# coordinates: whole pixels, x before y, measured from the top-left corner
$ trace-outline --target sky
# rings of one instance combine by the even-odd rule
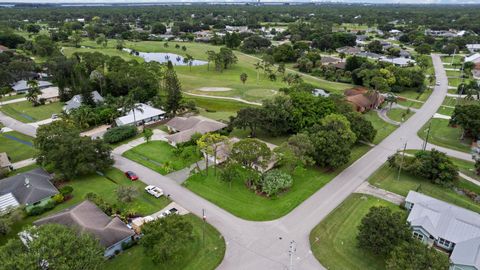
[[[0,0],[0,3],[75,3],[79,4],[92,3],[150,3],[173,2],[256,2],[256,0]],[[261,2],[331,2],[354,3],[381,3],[420,4],[424,3],[441,4],[480,4],[480,0],[261,0]]]

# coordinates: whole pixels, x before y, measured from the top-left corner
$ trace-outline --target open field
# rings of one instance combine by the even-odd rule
[[[471,149],[470,150],[471,139],[460,140],[462,133],[462,129],[459,127],[453,127],[449,126],[449,120],[434,118],[430,120],[431,124],[427,122],[418,132],[418,136],[423,139],[425,139],[427,135],[427,131],[430,125],[430,129],[428,142],[436,145],[449,148],[460,151],[469,153]]]
[[[429,180],[420,178],[404,172],[401,173],[399,180],[397,180],[398,174],[398,170],[390,167],[386,164],[385,164],[369,178],[369,182],[373,185],[378,187],[395,193],[404,196],[406,196],[410,190],[414,190],[435,198],[469,209],[473,211],[480,212],[480,204],[476,203],[466,196],[458,194],[450,188],[431,183]],[[480,187],[470,183],[465,180],[459,180],[458,186],[467,186],[476,192],[480,192]]]
[[[102,269],[109,270],[135,270],[166,269],[213,270],[218,266],[224,257],[225,249],[225,242],[221,235],[214,227],[207,223],[205,226],[205,243],[202,242],[202,234],[203,221],[191,213],[185,216],[189,222],[193,225],[193,232],[194,238],[186,247],[182,254],[181,258],[172,262],[165,264],[156,264],[148,257],[144,253],[143,247],[140,245],[135,246],[128,250],[120,254],[113,259],[106,262]]]
[[[29,101],[23,101],[19,102],[5,105],[0,108],[1,111],[7,115],[17,120],[22,122],[27,123],[35,122],[51,118],[52,114],[58,114],[62,111],[63,103],[57,102],[44,105],[36,106],[34,107]]]
[[[414,113],[413,111],[409,111],[407,114],[407,110],[395,108],[393,109],[392,109],[387,112],[387,116],[391,119],[398,122],[403,122],[409,119]]]
[[[368,195],[358,194],[353,193],[343,203],[332,212],[319,224],[311,231],[310,238],[311,249],[315,257],[320,261],[322,265],[331,270],[361,270],[366,269],[377,270],[381,270],[385,269],[384,258],[380,256],[376,256],[358,247],[356,237],[358,233],[358,227],[362,219],[369,211],[370,207],[381,206],[385,206],[397,211],[401,211],[399,207],[391,203]]]
[[[12,163],[15,162],[27,159],[34,157],[36,151],[33,147],[33,138],[15,131],[9,131],[11,132],[0,133],[0,152],[6,152],[10,159]]]
[[[249,220],[262,221],[270,220],[278,218],[286,214],[330,181],[344,169],[368,151],[370,147],[363,145],[359,145],[353,149],[350,163],[332,172],[327,172],[322,169],[312,167],[303,169],[297,169],[292,175],[294,180],[293,185],[288,191],[273,198],[269,198],[256,194],[247,188],[243,182],[237,179],[232,181],[231,185],[224,182],[215,176],[213,166],[209,171],[209,175],[201,174],[196,174],[192,176],[184,182],[184,186],[199,195],[223,208],[233,214],[241,218]]]

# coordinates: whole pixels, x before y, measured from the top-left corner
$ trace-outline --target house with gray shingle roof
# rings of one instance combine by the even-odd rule
[[[51,182],[52,176],[47,172],[40,168],[37,168],[30,171],[10,177],[0,180],[0,213],[11,208],[15,208],[21,205],[31,206],[36,205],[48,200],[53,196],[59,193],[59,192]]]
[[[107,215],[93,203],[87,200],[74,206],[52,215],[45,217],[34,222],[34,225],[40,226],[40,225],[53,223],[75,228],[80,233],[90,233],[96,238],[105,249],[104,256],[108,257],[114,255],[117,250],[117,252],[122,250],[122,243],[131,242],[136,233],[126,225],[120,218],[116,217],[112,218]]]
[[[214,132],[222,129],[226,127],[227,125],[223,123],[209,119],[202,118],[198,117],[175,117],[165,124],[170,132],[174,133],[165,137],[172,146],[176,146],[176,145],[190,141],[192,136],[197,133],[202,134],[202,135],[210,132]]]
[[[30,88],[27,81],[25,80],[21,80],[12,85],[12,89],[18,94],[19,93],[26,93]],[[52,86],[52,83],[51,83],[47,81],[38,81],[37,80],[39,89],[47,88],[48,87]]]
[[[405,200],[405,206],[409,212],[408,220],[413,232],[413,237],[429,245],[431,245],[451,253],[450,259],[451,263],[450,269],[455,270],[480,269],[480,214],[448,203],[411,190]]]
[[[82,104],[83,102],[83,98],[81,94],[80,94],[73,96],[70,100],[66,102],[64,107],[63,110],[68,113],[70,111],[73,109],[79,108]],[[94,92],[91,92],[93,100],[96,104],[102,103],[104,100],[104,98],[96,91],[92,91]]]

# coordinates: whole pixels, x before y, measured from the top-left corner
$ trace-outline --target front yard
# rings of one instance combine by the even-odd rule
[[[374,144],[378,144],[379,143],[385,138],[398,128],[399,127],[389,123],[388,123],[383,120],[378,116],[376,111],[371,111],[365,114],[364,113],[365,118],[371,122],[373,126],[377,131],[377,134],[373,142]]]
[[[6,152],[10,158],[12,163],[15,162],[31,158],[33,157],[36,151],[33,147],[33,138],[31,137],[15,131],[11,131],[9,132],[5,132],[0,134],[0,152]]]
[[[165,175],[174,171],[177,171],[189,166],[197,161],[201,158],[200,154],[195,150],[195,147],[187,147],[182,151],[177,152],[177,148],[173,147],[164,141],[150,141],[150,142],[142,144],[129,150],[122,155],[125,157],[139,163],[154,170],[159,173]]]
[[[430,126],[428,142],[432,144],[456,150],[464,152],[470,153],[471,149],[471,140],[469,139],[461,140],[462,133],[462,129],[459,127],[454,128],[454,127],[449,126],[449,120],[435,118],[430,120],[432,124],[426,123],[418,132],[418,136],[423,139],[425,139],[427,135],[427,131]]]
[[[400,211],[399,207],[391,203],[368,195],[358,194],[353,193],[343,203],[332,212],[320,223],[313,229],[310,235],[310,242],[312,251],[314,255],[321,263],[326,268],[332,270],[361,270],[365,269],[376,270],[381,270],[385,269],[384,258],[380,256],[376,256],[357,247],[357,239],[358,227],[362,219],[368,212],[371,207],[378,206],[385,206]]]
[[[390,110],[387,113],[388,118],[398,122],[403,122],[409,119],[414,113],[412,110],[409,111],[402,109],[395,108]]]
[[[182,253],[182,257],[178,260],[172,262],[168,264],[154,264],[150,258],[144,255],[143,247],[139,245],[133,247],[120,254],[113,259],[106,262],[102,269],[107,270],[138,270],[163,269],[168,270],[172,269],[207,270],[213,270],[220,264],[223,259],[225,251],[225,242],[222,236],[214,227],[207,223],[205,225],[205,243],[202,242],[202,233],[203,221],[191,213],[185,216],[193,226],[194,239],[188,245]]]
[[[196,174],[192,176],[184,182],[184,186],[195,193],[225,209],[238,217],[249,220],[262,221],[275,219],[285,215],[330,181],[347,166],[359,158],[371,148],[362,144],[353,149],[350,163],[332,172],[327,172],[322,169],[312,167],[304,169],[297,169],[293,174],[293,185],[289,190],[275,198],[269,198],[259,195],[248,189],[243,181],[237,180],[232,181],[231,186],[218,178],[214,174],[213,166],[210,168],[208,177],[203,174]]]
[[[19,102],[5,105],[3,105],[0,109],[3,113],[17,120],[22,122],[27,123],[35,122],[51,118],[53,114],[57,114],[62,113],[63,103],[59,102],[52,103],[44,105],[36,106],[34,107],[30,102],[26,101]]]

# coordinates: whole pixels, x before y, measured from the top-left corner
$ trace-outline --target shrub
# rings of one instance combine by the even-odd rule
[[[116,207],[115,205],[112,205],[106,202],[100,197],[95,193],[91,192],[90,192],[86,194],[84,198],[92,202],[100,208],[104,212],[108,215],[112,215],[113,214]]]
[[[137,243],[137,241],[132,240],[127,242],[122,242],[121,246],[124,251],[136,245]]]
[[[139,194],[138,190],[136,187],[132,186],[121,186],[116,189],[117,197],[118,200],[124,202],[130,202],[134,200]]]
[[[125,140],[129,138],[134,137],[137,133],[137,128],[134,126],[119,126],[121,127],[116,127],[109,130],[105,133],[103,138],[105,142],[113,144],[113,143],[117,143]]]
[[[279,170],[273,170],[266,173],[261,182],[261,190],[269,196],[272,196],[278,194],[279,192],[284,190],[292,186],[293,182],[293,181],[292,177],[288,174]]]
[[[10,219],[6,218],[0,218],[0,235],[4,235],[8,234],[11,230],[11,227],[12,223]]]
[[[27,213],[30,216],[34,216],[42,214],[54,208],[56,204],[54,200],[49,200],[46,204],[42,206],[42,205],[33,206]]]
[[[73,191],[73,187],[69,186],[62,186],[64,187],[60,188],[59,192],[60,190],[60,192],[64,197],[71,194]]]
[[[52,197],[53,201],[54,201],[58,204],[63,202],[64,200],[64,196],[60,193],[58,194],[57,194]]]

